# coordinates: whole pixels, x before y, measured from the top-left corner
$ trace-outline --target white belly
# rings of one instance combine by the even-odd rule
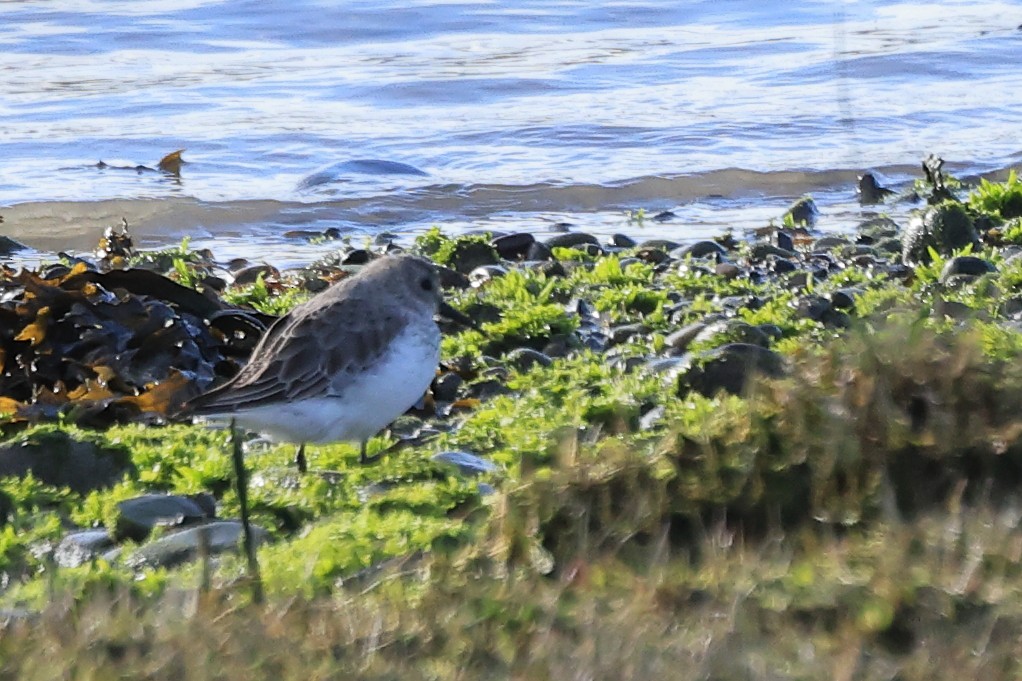
[[[343,441],[364,441],[380,431],[422,398],[434,377],[439,360],[439,332],[433,326],[429,338],[402,335],[394,340],[391,351],[365,373],[351,376],[351,382],[339,397],[319,397],[262,406],[233,414],[240,427],[265,434],[275,440],[292,442],[325,443]]]

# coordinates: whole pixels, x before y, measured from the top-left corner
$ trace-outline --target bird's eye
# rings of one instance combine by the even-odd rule
[[[425,291],[432,291],[434,287],[432,280],[428,278],[420,280],[420,284],[421,288]]]

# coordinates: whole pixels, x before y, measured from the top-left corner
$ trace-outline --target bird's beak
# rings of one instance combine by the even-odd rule
[[[441,301],[439,307],[439,314],[445,318],[469,328],[482,332],[481,327],[473,320],[454,308],[444,301]]]

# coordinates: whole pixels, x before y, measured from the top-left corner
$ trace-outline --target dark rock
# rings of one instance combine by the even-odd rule
[[[20,438],[0,444],[0,477],[16,476],[23,477],[29,474],[41,482],[58,487],[67,487],[80,494],[115,485],[126,473],[135,473],[129,451],[122,447],[103,449],[93,442],[76,440],[66,433],[61,431],[31,433],[27,438]]]
[[[752,246],[750,250],[750,260],[757,262],[764,261],[769,256],[775,256],[780,258],[791,259],[796,258],[796,253],[768,243],[757,243]]]
[[[438,265],[437,268],[440,278],[441,287],[445,289],[455,288],[458,289],[467,289],[470,285],[469,279],[467,275],[447,267]]]
[[[929,251],[932,247],[938,254],[947,255],[970,244],[978,244],[979,240],[971,218],[961,204],[951,199],[930,207],[921,215],[914,216],[910,221],[902,240],[903,244],[902,258],[905,263],[911,265],[929,263],[931,259]]]
[[[470,287],[477,288],[484,285],[493,279],[504,276],[508,273],[507,269],[499,265],[486,265],[477,267],[470,272],[468,276]]]
[[[855,299],[863,294],[863,290],[856,288],[843,288],[832,292],[830,295],[831,306],[836,309],[842,309],[844,310],[855,308]]]
[[[549,366],[553,363],[552,358],[545,354],[537,350],[523,347],[513,350],[505,355],[504,359],[506,363],[520,371],[528,371],[537,364],[544,367]]]
[[[719,345],[726,343],[743,343],[764,346],[769,345],[770,340],[764,332],[757,327],[736,319],[729,319],[715,322],[706,326],[694,337],[692,342]]]
[[[156,526],[178,526],[215,517],[215,501],[210,494],[182,495],[149,494],[119,502],[117,506],[118,512],[115,531],[116,536],[139,541],[144,540]]]
[[[709,398],[721,391],[739,395],[744,392],[753,376],[758,374],[776,378],[783,374],[783,361],[780,355],[762,346],[742,343],[732,343],[710,351],[702,359],[702,363],[694,364],[679,377],[678,389],[681,396],[693,390]]]
[[[532,234],[525,232],[517,232],[494,238],[491,243],[501,257],[508,260],[518,260],[526,257],[529,253],[532,246],[536,241]]]
[[[693,322],[673,332],[664,338],[669,354],[676,356],[683,354],[694,339],[706,328],[707,324],[700,322]]]
[[[679,243],[670,240],[662,239],[649,239],[640,243],[638,247],[642,249],[654,249],[662,251],[666,253],[680,247]]]
[[[767,266],[770,271],[776,274],[781,274],[794,271],[797,269],[796,263],[788,259],[775,256],[769,256],[766,260]]]
[[[486,400],[500,395],[504,395],[511,392],[507,386],[505,381],[497,378],[483,378],[467,384],[467,396],[481,400]]]
[[[858,180],[857,191],[860,203],[866,205],[870,205],[880,203],[887,197],[895,193],[894,191],[881,185],[876,175],[872,172],[867,172],[860,176]]]
[[[652,220],[656,222],[666,222],[671,220],[677,217],[677,215],[671,211],[666,210],[658,213],[653,216]]]
[[[797,226],[813,227],[819,215],[819,211],[813,199],[809,197],[802,197],[791,206],[786,212],[784,216],[786,218],[790,217],[791,223]]]
[[[723,246],[716,242],[711,240],[701,240],[691,244],[672,250],[670,254],[672,258],[680,260],[687,257],[696,258],[704,258],[714,256],[721,256],[726,255],[727,251]]]
[[[781,230],[777,230],[774,234],[772,243],[779,248],[790,252],[794,252],[794,242],[790,234]]]
[[[432,392],[435,400],[446,402],[452,402],[457,399],[459,391],[465,380],[455,372],[446,372],[434,379]]]
[[[238,271],[234,275],[234,284],[238,286],[244,286],[253,284],[257,282],[259,278],[272,278],[279,277],[279,271],[270,265],[266,264],[260,264],[247,267]]]
[[[472,240],[461,240],[457,242],[447,262],[448,266],[461,273],[469,273],[477,268],[500,263],[500,257],[497,251],[492,245],[474,239]]]
[[[348,251],[341,257],[340,262],[343,265],[365,265],[373,259],[373,255],[368,250],[359,248]]]
[[[732,263],[726,262],[716,264],[715,269],[715,274],[725,279],[734,279],[744,275],[744,270]]]
[[[947,260],[942,270],[939,278],[940,282],[946,284],[948,279],[955,275],[967,275],[976,277],[995,272],[997,271],[996,265],[987,260],[974,256],[958,256]]]
[[[827,251],[832,249],[847,246],[850,242],[846,237],[830,235],[822,237],[814,241],[812,251]]]
[[[4,235],[0,235],[0,256],[10,256],[19,251],[28,250],[28,247]]]
[[[564,264],[558,261],[550,260],[540,263],[536,268],[536,270],[547,277],[562,277],[567,275],[567,270]]]
[[[526,254],[525,259],[531,261],[549,261],[553,259],[552,251],[550,247],[543,243],[537,241],[531,244]]]
[[[468,452],[456,451],[446,451],[434,455],[431,460],[438,463],[454,466],[463,477],[475,477],[479,475],[499,471],[500,467],[488,460]]]
[[[193,527],[162,537],[141,547],[126,558],[125,562],[131,567],[137,569],[144,567],[171,567],[196,559],[200,554],[204,542],[210,555],[239,550],[242,528],[240,521],[232,520],[223,520]],[[252,530],[256,544],[262,543],[268,536],[267,530],[253,525]]]
[[[626,235],[618,233],[611,236],[610,241],[610,245],[620,248],[631,248],[636,246],[638,242]]]
[[[581,232],[573,232],[558,235],[551,237],[544,242],[551,249],[556,247],[565,248],[579,248],[586,244],[591,244],[599,246],[598,238],[590,234]]]
[[[641,323],[634,323],[616,326],[611,328],[609,339],[611,344],[615,345],[623,343],[636,336],[647,334],[650,332],[650,327]]]
[[[60,542],[52,555],[57,565],[61,567],[77,567],[88,562],[113,546],[115,542],[106,530],[81,530],[67,535]]]
[[[821,296],[811,295],[798,300],[796,314],[799,318],[807,318],[818,322],[822,322],[826,316],[832,309],[832,301]]]
[[[653,264],[658,264],[669,260],[670,256],[663,250],[656,248],[649,248],[643,247],[636,251],[635,256],[637,259]]]

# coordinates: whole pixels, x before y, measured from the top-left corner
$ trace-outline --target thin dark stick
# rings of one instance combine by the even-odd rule
[[[231,420],[231,430],[232,458],[235,472],[237,493],[239,502],[241,520],[243,531],[243,542],[247,560],[249,577],[252,582],[252,598],[255,603],[263,603],[263,590],[254,539],[250,524],[247,491],[247,474],[244,464],[240,434],[233,419]]]

